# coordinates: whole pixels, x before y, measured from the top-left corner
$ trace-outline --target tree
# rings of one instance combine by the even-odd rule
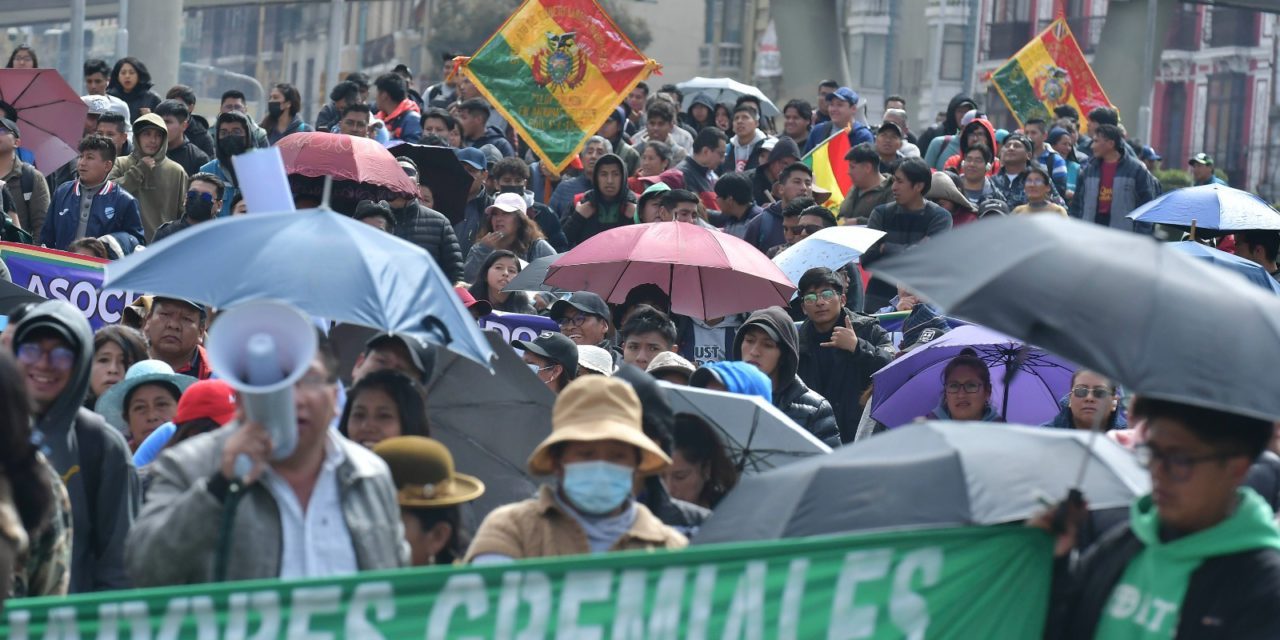
[[[439,0],[435,5],[430,24],[430,45],[435,50],[470,55],[476,52],[520,4],[520,0]],[[636,46],[643,50],[652,40],[651,33],[645,21],[634,16],[615,0],[599,0],[600,4]]]

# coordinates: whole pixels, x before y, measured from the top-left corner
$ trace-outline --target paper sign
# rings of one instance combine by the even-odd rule
[[[243,195],[250,213],[294,211],[295,207],[280,151],[277,147],[269,147],[264,149],[254,150],[232,157],[237,177],[237,185]]]

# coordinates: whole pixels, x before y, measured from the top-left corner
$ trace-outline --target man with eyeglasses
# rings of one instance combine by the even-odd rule
[[[184,213],[180,219],[163,224],[157,229],[153,239],[154,243],[197,224],[211,220],[217,211],[221,209],[223,204],[222,197],[224,186],[221,180],[211,173],[199,172],[191,177],[184,205]]]
[[[72,504],[73,532],[70,593],[79,593],[130,588],[130,581],[125,569],[125,542],[140,504],[141,491],[128,446],[120,433],[97,414],[82,407],[89,385],[93,347],[93,332],[81,311],[65,301],[51,300],[33,306],[13,328],[13,348],[33,407],[35,440],[46,457],[61,476]]]
[[[847,308],[846,277],[823,266],[805,271],[798,284],[799,297],[805,320],[799,329],[799,359],[798,376],[811,388],[831,403],[844,443],[853,441],[862,414],[861,397],[871,381],[871,375],[892,361],[894,354],[890,334],[882,329],[875,318],[854,312]]]
[[[611,313],[608,306],[600,296],[592,292],[579,291],[553,303],[550,309],[550,318],[558,323],[561,332],[576,344],[600,346],[611,352],[615,351],[611,338],[612,330],[610,322]]]
[[[385,463],[370,451],[338,434],[330,425],[337,412],[338,362],[326,337],[317,331],[318,350],[292,391],[297,439],[293,452],[282,459],[271,458],[272,439],[266,426],[240,417],[220,430],[184,441],[166,450],[151,465],[153,479],[145,506],[128,540],[127,563],[136,586],[210,583],[216,579],[214,568],[220,546],[230,549],[224,557],[226,580],[307,578],[348,575],[363,571],[398,568],[407,565],[409,552],[399,514],[394,483]],[[223,526],[229,509],[235,509],[232,524]],[[247,459],[248,472],[236,461]]]
[[[1280,638],[1280,610],[1274,605],[1280,589],[1280,530],[1265,499],[1244,484],[1251,467],[1273,438],[1272,421],[1164,400],[1140,397],[1133,404],[1132,417],[1145,440],[1134,451],[1151,476],[1152,492],[1138,499],[1131,509],[1129,522],[1108,530],[1077,563],[1065,561],[1076,543],[1077,523],[1084,515],[1085,504],[1072,505],[1057,536],[1054,553],[1058,558],[1046,638],[1126,637],[1131,638]],[[1054,531],[1055,508],[1033,519],[1032,525]]]

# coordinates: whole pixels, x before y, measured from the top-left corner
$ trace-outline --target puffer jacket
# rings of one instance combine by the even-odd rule
[[[883,329],[875,318],[843,309],[836,327],[844,327],[847,320],[851,323],[858,338],[857,350],[853,352],[820,345],[831,338],[831,333],[819,334],[812,321],[806,320],[799,330],[799,376],[813,390],[828,399],[833,409],[843,442],[852,442],[862,413],[860,399],[865,389],[870,386],[872,375],[892,361],[894,352],[890,334]]]
[[[753,327],[763,329],[767,333],[778,336],[777,344],[781,351],[777,369],[772,377],[774,381],[773,405],[807,431],[830,447],[839,447],[841,443],[840,431],[831,404],[820,394],[810,389],[798,374],[799,366],[799,335],[788,313],[781,307],[774,306],[752,313],[736,334],[733,346],[733,359],[742,361],[742,345],[745,332]]]
[[[117,161],[108,177],[137,199],[139,211],[147,241],[151,241],[157,229],[163,224],[179,219],[183,216],[188,180],[187,172],[181,165],[167,157],[167,130],[163,118],[154,114],[147,114],[138,118],[133,125],[135,140],[133,151],[130,155]],[[157,130],[162,134],[159,150],[151,156],[155,164],[151,168],[144,163],[144,154],[136,137],[149,128]]]
[[[448,279],[454,283],[462,281],[463,275],[463,262],[462,255],[453,226],[444,214],[429,208],[414,200],[401,209],[392,208],[392,212],[395,223],[393,231],[396,236],[418,245],[432,256]]]

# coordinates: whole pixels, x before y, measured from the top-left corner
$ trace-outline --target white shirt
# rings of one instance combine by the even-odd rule
[[[305,512],[301,506],[294,491],[284,479],[268,467],[263,476],[264,483],[276,501],[281,520],[282,541],[280,578],[312,578],[355,574],[359,569],[348,528],[342,510],[336,470],[345,460],[345,455],[333,431],[327,430],[324,461]]]

